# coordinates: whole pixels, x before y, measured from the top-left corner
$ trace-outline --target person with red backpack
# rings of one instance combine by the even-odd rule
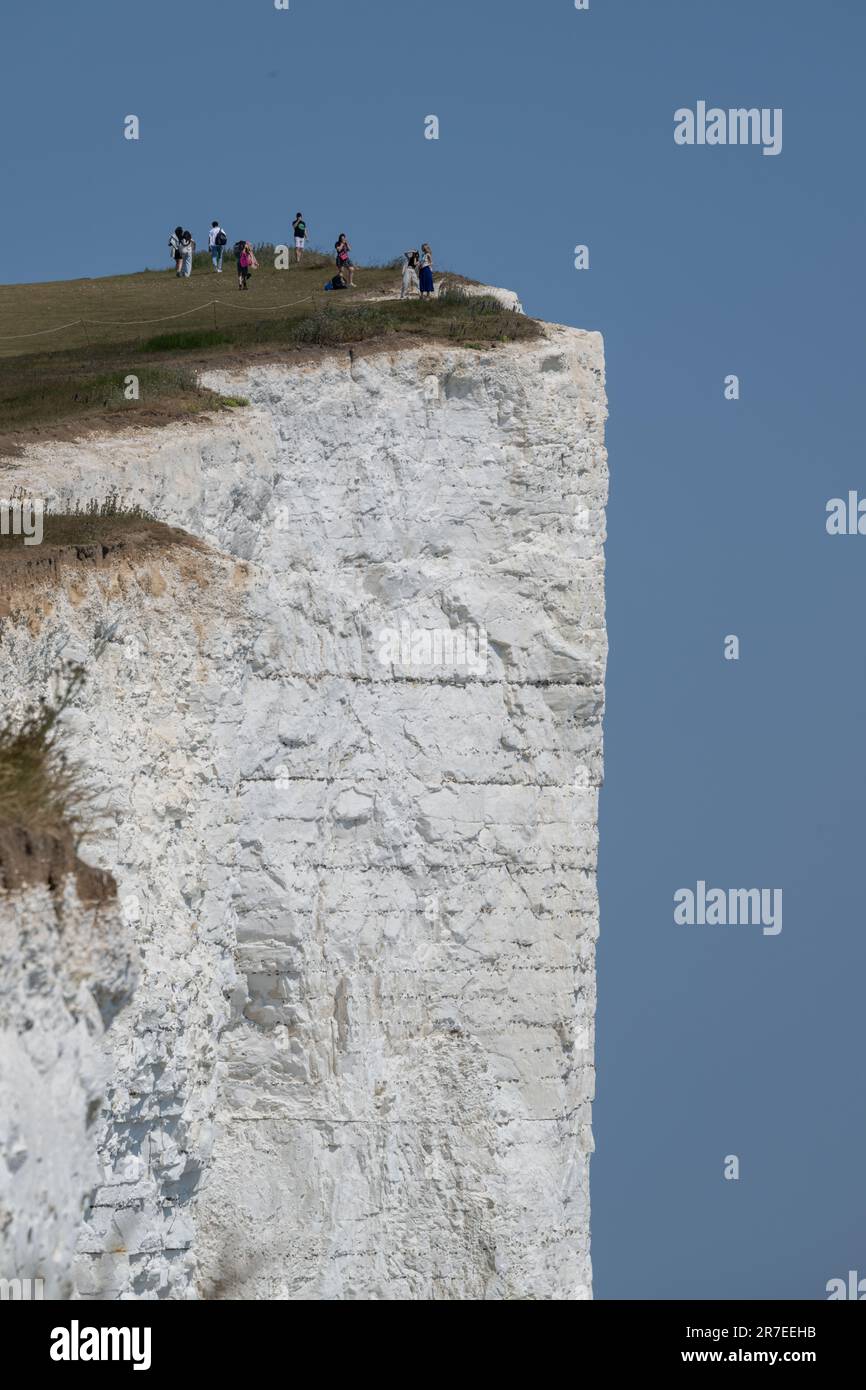
[[[250,241],[239,241],[235,246],[238,263],[238,287],[242,290],[248,290],[251,272],[259,268]]]

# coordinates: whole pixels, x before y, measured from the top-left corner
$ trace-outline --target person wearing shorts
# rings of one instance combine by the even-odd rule
[[[298,212],[293,223],[293,230],[295,241],[295,258],[296,264],[300,264],[301,262],[307,236],[307,230],[305,221],[303,219],[301,212]]]
[[[335,245],[337,270],[347,277],[347,287],[354,287],[354,280],[353,276],[354,266],[351,256],[351,248],[345,233],[341,233]]]

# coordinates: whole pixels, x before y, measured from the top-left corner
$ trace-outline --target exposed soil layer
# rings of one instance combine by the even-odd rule
[[[116,882],[110,873],[91,866],[78,857],[71,831],[61,834],[33,834],[23,827],[0,822],[0,888],[13,891],[36,885],[46,885],[55,895],[61,895],[66,880],[70,874],[74,875],[79,899],[86,904],[100,903],[116,898],[117,890]]]
[[[133,560],[157,553],[179,548],[203,552],[206,548],[202,542],[187,532],[161,522],[139,520],[125,525],[109,518],[96,528],[89,518],[80,518],[81,529],[91,534],[79,540],[64,537],[62,524],[67,518],[48,517],[46,521],[47,538],[39,545],[25,545],[21,537],[4,537],[0,549],[0,617],[8,616],[15,610],[16,598],[36,585],[60,583],[62,571],[80,567],[101,568],[118,560]],[[78,518],[67,519],[71,531]],[[54,544],[50,537],[55,531]]]

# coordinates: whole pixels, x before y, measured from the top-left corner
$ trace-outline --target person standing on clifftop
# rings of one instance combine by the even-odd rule
[[[419,282],[417,270],[419,262],[419,255],[416,249],[404,252],[402,282],[400,298],[404,299],[408,297],[413,289],[419,291]]]
[[[435,292],[433,276],[433,259],[430,244],[424,243],[421,249],[419,282],[420,286],[420,293],[422,298],[431,298]]]
[[[295,241],[295,258],[296,264],[300,264],[301,262],[307,236],[307,228],[302,216],[301,212],[298,212],[293,223],[293,230]]]
[[[347,287],[354,287],[354,265],[351,259],[351,247],[344,232],[340,234],[335,245],[337,270],[347,278]]]
[[[227,241],[227,237],[225,232],[218,221],[213,221],[208,236],[208,246],[215,272],[222,273],[222,264],[224,251]]]
[[[169,239],[169,245],[170,253],[175,262],[176,276],[180,277],[182,273],[183,257],[181,247],[181,243],[183,235],[183,227],[177,226]]]
[[[192,265],[192,261],[195,250],[195,242],[189,230],[184,230],[180,243],[180,248],[182,259],[182,269],[181,274],[187,278],[191,275]]]
[[[253,251],[252,246],[249,240],[239,244],[241,248],[238,255],[238,267],[239,289],[248,290],[251,272],[259,267]]]

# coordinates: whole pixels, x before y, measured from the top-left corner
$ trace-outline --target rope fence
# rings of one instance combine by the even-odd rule
[[[22,334],[0,334],[0,341],[9,341],[36,337],[63,331],[76,326],[88,327],[117,326],[121,327],[147,325],[176,320],[219,305],[237,309],[247,312],[277,311],[310,301],[314,298],[313,294],[278,305],[257,304],[251,305],[217,299],[212,299],[185,311],[172,315],[140,320],[94,320],[82,318],[59,326]]]
[[[12,335],[0,335],[0,338],[11,340],[11,339],[26,338],[62,331],[67,328],[83,324],[84,320],[75,320],[70,323],[52,328],[37,331],[32,333]]]
[[[306,302],[313,299],[313,294],[283,305],[260,305],[256,304],[250,305],[246,303],[239,303],[233,300],[228,301],[216,300],[211,302],[215,304],[222,304],[226,306],[248,312],[256,312],[259,308],[270,309],[281,309],[291,307],[295,304]]]

